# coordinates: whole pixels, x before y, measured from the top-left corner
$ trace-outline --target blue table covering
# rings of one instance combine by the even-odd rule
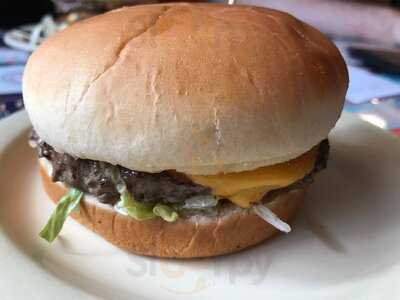
[[[25,64],[29,56],[29,53],[8,48],[3,44],[2,32],[0,32],[0,119],[10,114],[23,108],[23,104],[21,92],[22,84],[22,75]]]

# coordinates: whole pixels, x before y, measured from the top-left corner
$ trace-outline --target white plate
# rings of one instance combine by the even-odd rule
[[[77,299],[210,299],[316,299],[398,299],[400,295],[400,143],[396,138],[349,115],[344,115],[331,137],[332,152],[328,170],[321,174],[312,188],[304,209],[295,222],[293,232],[287,235],[283,234],[259,246],[240,253],[219,258],[184,261],[164,260],[140,257],[122,251],[110,245],[72,220],[68,220],[60,238],[50,247],[36,236],[53,208],[43,191],[38,176],[38,168],[34,153],[27,145],[26,136],[29,125],[25,112],[21,112],[0,122],[0,299]]]

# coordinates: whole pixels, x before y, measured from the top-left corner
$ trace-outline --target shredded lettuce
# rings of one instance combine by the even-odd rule
[[[127,191],[125,183],[121,180],[119,176],[113,175],[118,185],[118,191],[121,193],[120,200],[115,207],[117,211],[127,215],[137,220],[147,220],[159,217],[168,222],[175,222],[178,217],[178,213],[172,208],[163,204],[142,203],[135,200],[131,194]],[[66,194],[61,198],[47,223],[39,234],[40,237],[51,243],[57,238],[67,218],[78,206],[83,196],[83,192],[75,188],[70,188]]]
[[[218,204],[218,199],[216,196],[210,195],[200,195],[198,196],[194,196],[185,200],[183,204],[178,208],[183,209],[205,209],[209,208],[214,207]]]
[[[175,222],[178,217],[178,213],[173,209],[167,205],[163,204],[159,204],[143,203],[136,201],[130,193],[126,190],[124,190],[121,195],[121,200],[115,205],[116,210],[135,219],[140,221],[143,220],[153,219],[154,218],[159,217],[168,222]]]
[[[268,208],[262,204],[255,204],[257,205],[253,205],[252,209],[253,209],[255,213],[265,221],[273,226],[277,229],[283,232],[288,233],[291,231],[291,226],[282,220],[277,216]]]
[[[123,214],[127,215],[137,220],[144,220],[151,219],[156,217],[152,211],[153,205],[145,203],[141,203],[135,200],[132,195],[128,191],[125,183],[121,178],[119,170],[114,167],[111,178],[116,187],[117,190],[120,194],[120,201],[115,205],[115,209],[119,212]]]
[[[60,199],[56,207],[47,223],[41,232],[40,232],[39,236],[47,241],[47,242],[52,243],[56,238],[60,232],[67,218],[70,214],[79,204],[83,196],[83,192],[79,191],[80,190],[74,188],[70,188],[66,194]]]
[[[118,205],[120,209],[123,209],[126,214],[131,217],[137,220],[145,220],[155,218],[156,216],[153,212],[153,204],[143,203],[141,203],[135,200],[129,192],[125,190],[121,195],[121,200],[119,204]]]
[[[119,194],[123,194],[127,189],[126,183],[124,181],[121,177],[119,169],[117,167],[113,167],[111,172],[111,179],[115,186]]]
[[[145,220],[154,218],[159,217],[168,222],[174,222],[177,220],[178,216],[174,209],[166,205],[162,204],[155,204],[137,202],[127,189],[126,184],[122,178],[117,167],[112,170],[111,178],[116,187],[116,188],[120,195],[120,200],[114,207],[118,212],[129,216],[137,220]]]
[[[168,206],[163,204],[156,204],[153,208],[153,213],[157,216],[168,222],[174,222],[176,221],[178,217],[178,213]]]

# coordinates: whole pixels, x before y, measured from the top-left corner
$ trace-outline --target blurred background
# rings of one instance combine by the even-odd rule
[[[233,0],[220,1],[214,0],[208,2],[224,2],[233,5],[254,5],[273,8],[289,12],[298,18],[318,28],[332,39],[340,49],[348,65],[350,76],[350,86],[346,99],[345,110],[373,124],[400,136],[400,0],[366,0],[362,1],[334,0]],[[31,52],[45,39],[75,22],[121,6],[147,3],[168,2],[153,0],[39,0],[32,1],[0,0],[0,119],[5,117],[23,108],[21,92],[21,80],[24,66]]]

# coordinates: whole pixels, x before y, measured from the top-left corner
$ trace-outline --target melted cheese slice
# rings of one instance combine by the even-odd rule
[[[211,188],[214,195],[228,199],[237,205],[244,208],[248,207],[253,203],[260,201],[263,196],[270,190],[281,188],[289,185],[304,177],[307,173],[311,172],[314,167],[318,150],[318,145],[304,154],[296,158],[286,162],[270,166],[262,167],[252,171],[246,171],[242,172],[212,175],[186,175],[194,182]]]

